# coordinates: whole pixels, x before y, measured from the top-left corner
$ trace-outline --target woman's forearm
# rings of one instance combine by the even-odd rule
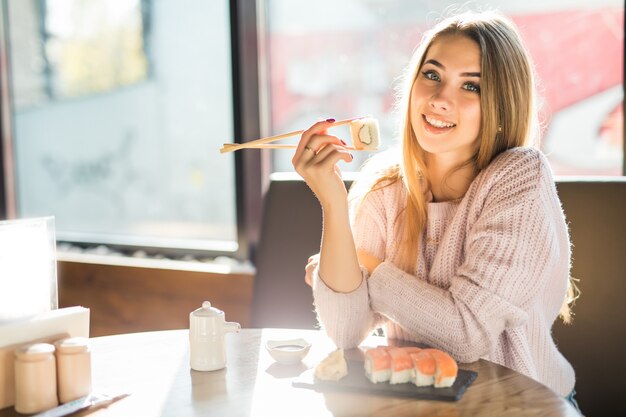
[[[333,207],[323,207],[323,226],[319,270],[320,277],[328,287],[337,292],[348,293],[358,288],[362,280],[362,276],[349,220],[347,203]]]

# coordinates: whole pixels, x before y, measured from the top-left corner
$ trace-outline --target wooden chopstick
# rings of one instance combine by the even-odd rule
[[[282,146],[278,145],[273,146],[281,146],[276,148],[272,148],[268,146],[258,146],[263,145],[293,136],[300,135],[305,131],[303,130],[299,130],[279,135],[267,137],[243,143],[237,144],[225,143],[223,147],[220,149],[220,153],[226,153],[236,151],[240,149],[255,148],[284,149],[290,149],[284,146],[291,146],[296,147],[296,145],[286,145]],[[355,117],[334,122],[331,127],[347,124],[355,120],[371,117],[372,116],[365,116]]]
[[[257,144],[249,147],[238,147],[238,149],[245,149],[243,148],[250,149],[294,149],[298,146],[294,144]],[[224,148],[225,150],[221,153],[231,152],[231,148],[236,146],[239,144],[224,144]],[[350,150],[361,150],[350,146],[348,146],[343,149]]]

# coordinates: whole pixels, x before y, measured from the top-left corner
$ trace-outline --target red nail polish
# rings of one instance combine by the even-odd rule
[[[354,157],[351,153],[350,155],[352,160],[354,159]]]
[[[344,141],[340,139],[341,143],[345,146],[347,146],[347,143]]]
[[[330,123],[336,122],[335,121],[335,119],[333,118],[329,118],[325,120]]]

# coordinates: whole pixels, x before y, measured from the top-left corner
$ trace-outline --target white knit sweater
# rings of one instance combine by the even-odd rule
[[[532,148],[517,148],[502,153],[477,176],[460,202],[428,202],[428,221],[422,235],[415,274],[404,273],[396,264],[398,255],[396,222],[405,204],[405,190],[401,181],[368,194],[360,206],[352,226],[356,247],[384,261],[369,276],[364,267],[362,285],[350,294],[336,293],[327,287],[319,276],[319,269],[314,272],[314,299],[319,322],[340,348],[356,347],[374,328],[385,325],[387,337],[424,343],[448,352],[461,362],[471,362],[484,358],[515,370],[541,382],[564,397],[575,387],[574,369],[558,350],[551,336],[551,328],[566,294],[570,264],[570,246],[566,223],[548,163],[542,153]]]

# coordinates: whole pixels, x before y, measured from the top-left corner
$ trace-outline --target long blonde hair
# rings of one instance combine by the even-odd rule
[[[473,156],[458,167],[473,166],[477,172],[488,166],[493,159],[505,150],[521,146],[536,145],[539,135],[538,111],[536,102],[535,79],[531,60],[513,23],[505,17],[495,12],[467,12],[444,20],[425,33],[409,64],[400,93],[399,108],[402,112],[400,123],[401,155],[400,161],[380,172],[368,192],[378,189],[402,180],[406,190],[406,206],[398,222],[402,240],[399,265],[410,274],[415,271],[420,235],[427,222],[427,206],[424,187],[428,187],[428,181],[424,153],[412,129],[410,115],[410,99],[413,83],[419,74],[431,44],[443,37],[451,35],[464,36],[475,41],[480,47],[481,94],[480,98],[481,118],[477,150]],[[567,303],[560,313],[565,321],[571,315]]]

